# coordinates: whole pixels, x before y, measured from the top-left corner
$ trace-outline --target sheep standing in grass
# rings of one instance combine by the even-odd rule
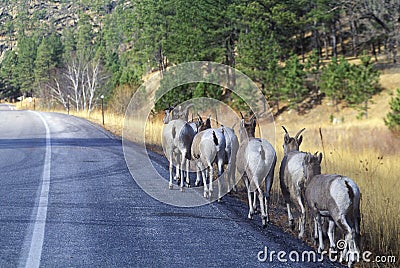
[[[321,217],[327,217],[337,225],[341,229],[345,236],[346,247],[342,253],[341,260],[344,256],[348,262],[348,266],[351,267],[355,260],[355,257],[360,255],[359,247],[360,235],[360,191],[357,185],[349,178],[344,176],[333,174],[321,175],[321,168],[320,164],[322,160],[322,153],[318,155],[307,154],[303,162],[305,174],[307,180],[306,185],[305,198],[311,214],[315,221],[319,240],[318,252],[322,252],[324,248],[322,233]],[[330,224],[331,227],[329,236],[331,247],[335,245],[333,240],[332,231],[333,224]]]
[[[191,149],[192,155],[192,159],[196,161],[197,173],[196,186],[200,180],[200,171],[202,174],[203,179],[204,195],[205,198],[211,198],[213,190],[213,173],[214,175],[213,163],[216,162],[218,167],[218,178],[222,175],[224,166],[226,141],[223,131],[220,131],[216,129],[208,128],[211,124],[210,122],[210,118],[208,118],[205,124],[207,127],[207,129],[200,128],[198,133],[194,137]],[[218,180],[218,200],[222,199],[222,186],[220,180]],[[209,179],[209,188],[207,185],[207,176]],[[209,176],[206,175],[209,170]]]
[[[280,186],[287,208],[289,227],[294,228],[294,220],[290,206],[291,202],[295,203],[298,208],[301,212],[301,216],[299,220],[299,239],[304,236],[306,214],[304,197],[305,179],[303,167],[303,161],[306,153],[298,151],[303,139],[303,138],[300,134],[306,129],[302,128],[294,137],[291,137],[285,127],[281,126],[285,131],[284,142],[283,146],[284,150],[284,157],[281,163],[279,176],[280,180]]]
[[[180,177],[181,181],[180,183],[181,191],[183,191],[183,182],[185,178],[183,170],[186,164],[186,182],[188,186],[190,185],[189,176],[189,162],[186,160],[191,160],[191,146],[195,135],[195,131],[186,121],[179,119],[175,119],[171,120],[171,112],[173,109],[171,107],[165,110],[165,116],[163,120],[165,125],[163,129],[162,138],[163,143],[164,151],[169,162],[169,188],[172,189],[173,188],[172,179],[173,168],[173,164],[176,164],[176,174],[175,178]]]
[[[255,138],[256,119],[252,118],[248,124],[242,116],[239,133],[240,137],[240,143],[236,161],[237,173],[241,174],[247,188],[248,196],[249,211],[248,218],[252,220],[254,213],[254,208],[252,200],[252,192],[257,192],[258,194],[260,204],[262,223],[264,227],[269,220],[269,211],[270,191],[272,187],[275,166],[276,164],[276,153],[272,145],[266,139]],[[264,194],[261,188],[264,180],[266,188],[264,200]],[[254,200],[256,197],[255,193]]]

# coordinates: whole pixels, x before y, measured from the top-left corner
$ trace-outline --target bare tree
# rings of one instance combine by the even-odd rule
[[[85,69],[86,77],[87,93],[86,91],[87,97],[85,98],[87,101],[87,108],[90,113],[94,107],[96,99],[96,95],[101,88],[102,90],[102,88],[109,77],[106,72],[105,72],[103,67],[99,58],[95,58],[89,62]]]
[[[102,94],[98,91],[103,88],[109,77],[102,65],[100,58],[96,57],[92,59],[85,59],[76,55],[72,55],[71,59],[66,65],[64,72],[65,79],[65,86],[63,90],[64,96],[67,91],[71,93],[71,100],[75,105],[77,111],[81,110],[90,112],[94,108],[96,101],[96,96]]]
[[[51,96],[64,106],[65,109],[69,109],[68,108],[67,100],[68,94],[66,95],[63,91],[58,78],[54,76],[53,81],[52,81],[47,84],[47,87]]]
[[[66,87],[72,91],[71,100],[75,103],[76,109],[78,112],[80,108],[80,97],[81,99],[80,91],[81,77],[82,69],[82,65],[75,55],[71,55],[70,61],[66,64],[64,76],[67,78],[67,82]]]

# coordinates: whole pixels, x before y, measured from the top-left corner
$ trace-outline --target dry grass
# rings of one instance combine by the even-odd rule
[[[363,251],[368,250],[372,252],[376,255],[387,254],[393,254],[400,257],[400,229],[398,223],[400,216],[400,197],[398,193],[400,168],[400,156],[391,152],[387,153],[383,150],[377,150],[368,146],[371,140],[371,136],[365,135],[359,137],[357,129],[351,130],[343,130],[339,139],[341,142],[336,143],[328,138],[329,134],[323,135],[325,142],[325,150],[322,149],[322,143],[307,137],[318,137],[317,130],[309,126],[304,139],[303,150],[312,152],[319,151],[324,151],[324,159],[322,165],[323,173],[336,173],[348,176],[353,179],[359,186],[362,193],[361,211],[362,213],[362,225]],[[379,143],[379,136],[373,138],[374,143]],[[399,148],[398,142],[391,144],[394,148]],[[291,126],[290,129],[298,130],[299,126]],[[329,133],[330,128],[326,127],[324,133]],[[357,139],[357,143],[352,145],[351,140]],[[339,129],[333,133],[340,133]],[[364,143],[364,146],[359,146]]]
[[[313,152],[318,151],[325,153],[322,168],[324,173],[338,173],[354,179],[361,189],[362,195],[361,209],[362,217],[362,251],[372,251],[373,256],[384,255],[393,255],[400,258],[400,228],[398,222],[400,218],[400,197],[398,193],[400,168],[400,157],[399,152],[400,140],[388,131],[382,120],[382,113],[378,114],[373,113],[378,109],[382,110],[378,103],[371,110],[371,117],[367,120],[356,120],[356,112],[346,109],[339,116],[346,116],[345,122],[337,125],[330,123],[329,117],[330,109],[317,109],[310,114],[301,117],[296,114],[287,114],[276,121],[277,130],[276,135],[276,145],[278,156],[278,164],[276,168],[272,197],[272,201],[276,207],[275,211],[283,212],[282,199],[279,187],[278,169],[283,155],[281,145],[283,138],[283,131],[279,125],[285,125],[291,132],[295,132],[303,127],[307,129],[304,134],[304,140],[301,150]],[[160,117],[156,117],[146,123],[146,144],[161,145],[161,134],[163,125]],[[275,215],[282,220],[274,221],[286,229],[286,214]],[[321,128],[324,147],[322,146],[319,128]],[[376,103],[383,102],[378,97]],[[365,263],[361,266],[372,267]],[[320,118],[315,118],[317,113]]]
[[[400,213],[400,196],[398,190],[400,186],[400,156],[399,152],[400,140],[388,131],[382,120],[388,110],[388,102],[391,91],[385,91],[375,98],[370,110],[370,116],[368,120],[356,120],[357,111],[341,106],[341,113],[336,113],[334,108],[326,101],[320,106],[305,115],[300,116],[294,113],[286,113],[276,118],[276,145],[278,156],[278,164],[276,168],[272,198],[272,202],[281,214],[272,216],[276,218],[273,223],[280,224],[287,231],[286,223],[287,221],[283,206],[281,206],[282,198],[280,193],[278,176],[279,164],[283,154],[281,147],[284,132],[279,126],[284,125],[292,134],[305,126],[307,131],[303,133],[304,139],[301,150],[313,152],[318,151],[325,153],[322,165],[323,173],[338,173],[352,178],[360,187],[362,194],[361,210],[362,216],[362,251],[372,251],[373,256],[384,255],[394,255],[398,259],[400,255],[400,229],[399,225]],[[159,149],[161,145],[162,119],[160,114],[147,121],[145,131],[146,145],[153,145]],[[124,117],[106,112],[105,117],[105,128],[120,136],[122,132]],[[85,113],[70,112],[73,115],[83,117],[102,125],[101,111],[95,111],[89,114]],[[400,86],[399,76],[392,76],[387,73],[387,82],[392,90]],[[334,125],[330,122],[331,115],[344,121],[340,124]],[[33,108],[32,104],[22,103],[19,108]],[[377,267],[376,264],[364,264],[363,267]],[[321,127],[324,146],[323,148],[319,131]]]
[[[362,251],[372,251],[373,256],[384,255],[394,255],[398,259],[400,255],[400,228],[398,222],[400,218],[400,196],[398,190],[400,186],[399,178],[400,170],[400,157],[399,152],[400,140],[387,129],[382,120],[388,108],[385,103],[386,96],[376,97],[376,102],[371,108],[369,120],[357,120],[349,109],[344,109],[337,117],[345,117],[344,123],[333,125],[328,118],[334,109],[324,104],[324,109],[316,109],[305,116],[300,117],[294,114],[286,114],[278,119],[277,125],[285,125],[289,131],[294,133],[303,127],[307,129],[303,135],[304,139],[301,150],[313,152],[319,151],[324,153],[324,159],[322,163],[322,173],[336,173],[350,177],[359,185],[362,195],[361,207],[362,219]],[[283,136],[283,130],[277,128],[278,145],[283,142],[278,138]],[[323,148],[319,128],[321,128],[324,146]],[[361,266],[370,267],[377,264],[365,264]]]

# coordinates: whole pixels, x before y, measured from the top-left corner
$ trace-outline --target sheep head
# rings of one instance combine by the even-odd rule
[[[321,169],[322,153],[318,153],[317,151],[314,155],[308,152],[304,158],[303,166],[306,179],[308,180],[312,178],[316,175],[322,174],[321,173]]]
[[[203,120],[199,113],[198,116],[199,117],[198,124],[198,128],[197,126],[198,132],[200,132],[207,129],[211,128],[211,121],[210,116],[205,120],[207,121],[203,121]]]
[[[285,155],[292,151],[299,151],[299,148],[303,140],[303,136],[299,135],[305,130],[305,128],[301,129],[295,136],[296,137],[290,137],[289,133],[288,132],[284,126],[281,127],[285,130],[284,141],[284,145],[283,143],[284,153]]]
[[[241,141],[242,141],[248,138],[254,138],[255,136],[255,130],[257,123],[254,113],[248,122],[247,123],[242,114],[243,113],[240,113],[242,117],[240,124],[239,133]]]
[[[164,110],[164,115],[163,122],[164,124],[168,124],[169,122],[170,120],[171,122],[171,111],[175,110],[174,109],[174,107],[172,106],[170,106]]]

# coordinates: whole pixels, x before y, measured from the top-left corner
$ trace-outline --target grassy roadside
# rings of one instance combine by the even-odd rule
[[[355,180],[362,192],[361,210],[362,214],[362,251],[372,251],[372,256],[385,255],[392,255],[396,257],[399,263],[400,253],[400,228],[398,222],[400,218],[400,196],[398,192],[400,185],[400,156],[399,152],[400,144],[400,139],[389,132],[383,122],[383,118],[389,110],[388,105],[392,90],[400,86],[400,76],[396,74],[382,74],[384,78],[382,85],[391,90],[386,90],[374,98],[369,112],[370,118],[362,120],[356,119],[357,111],[346,107],[341,107],[340,112],[335,112],[335,108],[326,100],[319,106],[301,116],[294,113],[285,113],[275,118],[276,130],[276,145],[278,156],[272,201],[276,207],[282,208],[282,200],[279,187],[278,170],[283,153],[281,147],[283,136],[283,131],[280,126],[284,125],[292,134],[305,126],[304,139],[301,150],[313,152],[318,151],[325,153],[322,165],[323,173],[336,173],[348,176]],[[157,115],[146,122],[146,144],[161,146],[162,115]],[[117,135],[121,135],[125,117],[105,111],[104,127]],[[71,111],[71,115],[82,117],[102,126],[102,111],[96,110],[90,113]],[[24,102],[17,104],[17,109],[33,109],[33,103]],[[280,215],[281,220],[273,221],[286,229],[286,214]],[[360,267],[376,267],[376,264],[370,264],[362,263]],[[331,122],[332,118],[337,118],[336,125]],[[389,267],[397,267],[397,264],[387,265]],[[321,141],[320,128],[322,135]]]

